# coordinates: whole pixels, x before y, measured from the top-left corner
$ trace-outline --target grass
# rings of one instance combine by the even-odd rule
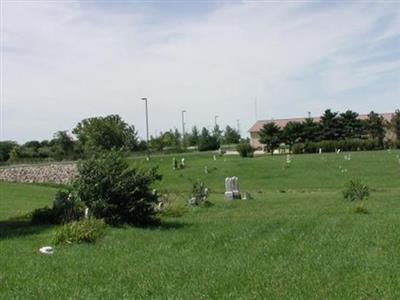
[[[159,165],[164,180],[156,185],[159,190],[176,194],[177,201],[184,202],[191,188],[190,180],[200,178],[211,188],[211,200],[215,205],[207,208],[187,207],[181,217],[166,217],[163,226],[154,229],[114,228],[107,231],[107,236],[94,245],[56,246],[54,255],[46,256],[38,253],[39,247],[50,244],[58,227],[35,227],[8,219],[26,213],[35,208],[50,204],[56,188],[48,186],[0,183],[0,299],[48,298],[71,299],[166,299],[326,299],[400,299],[400,175],[400,165],[396,157],[400,152],[353,152],[351,161],[345,161],[342,154],[308,155],[293,156],[291,166],[285,167],[286,157],[282,156],[242,159],[235,157],[212,159],[212,154],[184,155],[187,167],[183,170],[172,171],[172,156],[155,157],[150,163],[132,158],[133,165]],[[341,190],[351,177],[360,177],[371,189],[371,195],[367,201],[368,214],[355,214],[352,203],[343,200]],[[251,191],[254,200],[227,202],[223,200],[224,177],[238,175],[242,191]],[[205,164],[211,172],[204,175]]]

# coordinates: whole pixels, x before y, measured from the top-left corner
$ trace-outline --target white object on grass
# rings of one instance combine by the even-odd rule
[[[41,253],[46,254],[53,254],[54,252],[53,247],[47,246],[43,247],[42,246],[39,250]]]

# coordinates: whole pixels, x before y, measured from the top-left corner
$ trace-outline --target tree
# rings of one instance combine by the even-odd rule
[[[241,139],[239,132],[228,125],[225,129],[224,134],[223,140],[224,144],[238,144],[240,141],[240,137]]]
[[[265,144],[268,152],[270,152],[273,156],[273,151],[279,146],[281,137],[281,131],[280,129],[275,123],[271,122],[264,125],[260,132],[260,140],[259,138],[260,143]]]
[[[195,125],[192,129],[192,131],[189,136],[188,139],[190,147],[191,146],[196,146],[198,145],[199,137],[199,132],[197,127]]]
[[[345,112],[340,114],[338,121],[340,128],[341,137],[346,138],[360,138],[362,134],[362,124],[361,120],[358,119],[359,115],[359,114],[350,110],[348,110]]]
[[[333,112],[329,109],[327,109],[322,116],[320,122],[321,132],[321,136],[322,140],[338,140],[341,135],[340,125],[339,122],[338,118],[338,114],[337,112]]]
[[[10,154],[13,148],[17,147],[18,145],[16,142],[12,141],[0,141],[0,162],[4,162],[10,159]]]
[[[393,131],[396,136],[397,139],[400,140],[400,110],[396,110],[394,115],[393,116],[391,120],[390,126],[392,131]]]
[[[214,135],[210,135],[210,133],[207,128],[205,128],[203,127],[202,131],[199,137],[198,148],[199,151],[201,151],[216,150],[220,147],[219,142],[216,136]]]
[[[296,122],[288,122],[282,131],[282,141],[286,143],[285,144],[289,145],[291,151],[292,145],[300,141],[301,139],[302,134],[304,130],[304,126],[302,123]]]
[[[302,132],[301,137],[302,141],[306,142],[310,142],[319,141],[321,138],[321,132],[319,124],[315,122],[312,118],[307,118],[302,124]]]
[[[110,150],[113,148],[119,149],[124,148],[131,150],[135,149],[138,143],[137,136],[134,126],[128,124],[118,115],[110,115],[105,117],[96,117],[85,119],[78,123],[73,132],[77,137],[79,141],[84,147],[85,151],[92,150]]]
[[[118,224],[125,223],[137,225],[143,225],[151,223],[155,221],[154,217],[155,213],[154,207],[157,200],[157,195],[152,192],[151,185],[157,180],[161,180],[161,176],[157,172],[156,168],[145,170],[131,167],[118,151],[112,151],[105,153],[101,153],[98,157],[94,157],[82,162],[78,166],[78,174],[73,186],[77,192],[79,197],[86,205],[94,216],[98,218],[104,218],[107,223],[112,224]]]
[[[73,138],[69,135],[67,131],[58,131],[54,134],[53,145],[54,145],[58,146],[60,150],[63,155],[67,155],[73,152],[74,146],[74,142]]]
[[[215,137],[219,144],[221,142],[222,138],[222,131],[219,126],[220,125],[216,124],[213,129],[212,134],[213,137]]]
[[[385,135],[385,122],[383,116],[380,115],[372,111],[368,114],[368,118],[365,123],[365,126],[367,134],[373,139],[377,140],[381,148],[383,146],[383,142]]]

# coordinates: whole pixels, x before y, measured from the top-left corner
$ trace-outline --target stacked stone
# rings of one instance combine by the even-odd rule
[[[71,182],[73,178],[77,173],[77,168],[76,164],[51,164],[49,165],[25,166],[20,166],[4,168],[0,168],[0,181],[20,182],[27,183],[50,183],[65,184]]]

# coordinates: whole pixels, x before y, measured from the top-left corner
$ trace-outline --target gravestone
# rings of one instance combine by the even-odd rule
[[[319,153],[321,156],[322,152],[322,148],[319,148]]]
[[[185,158],[182,158],[181,161],[181,166],[184,167],[185,167]]]
[[[208,168],[206,165],[204,168],[204,173],[206,174],[210,173],[208,172]]]
[[[236,177],[227,177],[225,180],[225,192],[224,196],[226,200],[240,199],[240,194],[238,182],[238,178]]]
[[[172,161],[172,169],[175,170],[176,170],[178,166],[176,158],[174,157]]]
[[[213,160],[216,161],[217,160],[216,155],[213,155]]]

